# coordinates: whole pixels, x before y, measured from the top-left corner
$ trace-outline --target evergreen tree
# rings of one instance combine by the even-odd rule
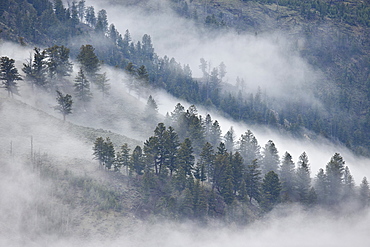
[[[246,191],[247,195],[248,193],[250,203],[252,203],[252,199],[254,199],[258,201],[260,200],[261,180],[261,172],[259,168],[257,159],[254,159],[251,164],[247,166],[245,179]]]
[[[363,206],[366,207],[369,205],[369,201],[370,197],[369,198],[370,193],[369,184],[366,177],[364,177],[360,185],[360,200]]]
[[[177,161],[178,149],[180,144],[179,143],[178,135],[177,134],[171,126],[169,126],[165,135],[165,143],[166,151],[165,166],[169,169],[171,178],[173,173],[177,168]]]
[[[98,137],[95,141],[94,143],[93,150],[94,151],[93,154],[95,159],[98,160],[100,165],[104,165],[104,150],[105,142],[103,138],[102,137]]]
[[[273,171],[276,173],[277,173],[279,162],[280,164],[279,159],[278,152],[273,141],[271,140],[269,140],[265,146],[262,153],[263,153],[263,156],[261,161],[262,165],[262,170],[263,174],[267,174],[269,171]]]
[[[299,158],[297,170],[296,174],[297,182],[297,191],[299,198],[300,203],[304,203],[308,202],[308,198],[311,187],[310,167],[308,157],[307,155],[304,151],[300,156]]]
[[[213,147],[216,147],[220,144],[221,140],[221,132],[222,134],[221,128],[218,121],[216,120],[215,120],[212,126],[211,132],[210,143]]]
[[[295,166],[293,161],[292,160],[292,156],[287,152],[286,152],[283,157],[282,162],[279,173],[280,175],[281,187],[282,197],[283,201],[295,201],[296,197],[297,197],[296,193],[296,189]]]
[[[0,80],[2,80],[3,87],[7,92],[8,90],[8,96],[12,96],[13,98],[13,94],[19,94],[18,91],[18,86],[16,82],[17,81],[22,80],[22,79],[17,69],[14,65],[15,61],[14,60],[7,57],[1,57],[0,70]]]
[[[90,90],[90,83],[86,77],[84,72],[82,68],[80,68],[80,72],[79,70],[77,77],[75,78],[75,82],[74,86],[77,99],[78,97],[84,104],[84,108],[85,106],[85,104],[91,100],[92,96],[92,94]]]
[[[342,192],[342,185],[344,170],[344,166],[345,162],[339,153],[335,153],[326,167],[327,184],[328,190],[328,203],[330,204],[334,204],[338,202],[343,198],[341,198]]]
[[[344,199],[349,200],[353,199],[353,198],[355,194],[354,188],[355,188],[354,180],[348,167],[347,165],[344,170],[343,177],[343,186],[344,184],[343,193]]]
[[[80,51],[77,57],[78,62],[81,64],[82,68],[86,73],[86,74],[89,78],[94,79],[96,75],[100,68],[100,63],[98,58],[95,53],[95,48],[91,45],[82,45],[80,49]]]
[[[194,162],[195,158],[193,154],[193,151],[192,144],[189,138],[186,138],[180,145],[180,147],[178,151],[177,162],[179,168],[180,166],[186,177],[192,177],[192,172],[194,169]]]
[[[281,189],[281,184],[278,175],[273,171],[269,171],[265,176],[262,183],[262,197],[261,204],[262,208],[266,211],[269,211],[278,203],[280,195]]]
[[[47,80],[46,76],[47,74],[47,70],[46,51],[41,51],[40,48],[35,47],[34,50],[35,54],[34,52],[33,60],[31,59],[30,58],[29,63],[23,64],[24,66],[23,71],[26,75],[27,80],[29,80],[32,84],[32,88],[35,84],[37,87],[42,88],[46,89],[47,84]]]
[[[89,27],[95,28],[97,19],[96,21],[95,11],[93,6],[88,6],[90,7],[87,7],[85,15],[85,19],[87,24],[91,26]]]
[[[103,162],[106,168],[109,170],[111,169],[115,162],[115,151],[114,146],[109,137],[107,137],[105,142],[104,145],[104,160]]]
[[[243,164],[243,159],[239,152],[237,152],[234,154],[230,153],[230,162],[232,170],[232,177],[233,191],[234,195],[236,195],[240,192],[241,188],[241,184],[243,179],[245,170]]]
[[[224,137],[224,141],[226,149],[230,152],[233,152],[234,148],[234,144],[235,136],[233,127],[231,126],[229,130],[227,132]]]
[[[128,174],[128,170],[130,161],[130,150],[127,143],[126,143],[122,145],[120,151],[117,152],[116,156],[116,160],[114,168],[115,168],[115,171],[119,171],[121,168],[122,167],[126,167],[126,175],[130,175]]]
[[[96,76],[96,80],[94,81],[98,88],[98,90],[102,92],[103,98],[105,98],[105,96],[109,94],[110,86],[109,82],[108,84],[109,79],[107,77],[106,72],[102,73],[104,74],[97,74]]]
[[[208,142],[206,142],[202,149],[202,151],[200,154],[200,163],[201,167],[204,167],[206,175],[209,181],[211,179],[214,171],[214,151],[212,145]]]
[[[54,78],[61,79],[64,77],[69,76],[72,71],[72,64],[69,60],[69,56],[70,50],[67,48],[63,46],[58,46],[56,45],[54,46],[46,49],[46,52],[47,62],[46,62],[49,73],[50,78]]]
[[[320,168],[316,176],[315,181],[315,185],[314,187],[317,194],[317,199],[320,204],[325,203],[327,202],[328,192],[328,184],[327,177],[323,169],[321,168]]]
[[[130,165],[130,170],[135,171],[136,174],[138,175],[142,175],[144,170],[145,165],[144,160],[142,149],[140,146],[136,146],[131,156]]]
[[[248,130],[243,134],[242,134],[239,140],[239,146],[238,150],[239,152],[242,156],[245,162],[246,166],[250,165],[255,159],[259,160],[260,158],[260,147],[256,138],[253,133],[249,130]]]
[[[108,31],[108,25],[107,14],[106,10],[103,9],[98,12],[98,14],[97,21],[95,27],[95,31],[100,34],[106,34]]]
[[[56,98],[58,105],[54,107],[54,109],[60,112],[63,116],[63,121],[65,121],[66,116],[72,113],[72,106],[73,102],[72,100],[72,96],[68,94],[64,95],[59,91],[57,89],[57,98]]]

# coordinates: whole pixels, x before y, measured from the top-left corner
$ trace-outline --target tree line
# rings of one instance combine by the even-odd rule
[[[152,136],[147,139],[142,146],[136,146],[132,153],[127,144],[123,144],[117,151],[109,138],[98,137],[93,146],[94,158],[98,160],[101,166],[109,170],[120,171],[129,176],[131,181],[141,188],[144,203],[141,210],[177,217],[196,218],[203,219],[209,217],[224,217],[232,212],[240,211],[244,207],[256,207],[262,212],[267,212],[280,203],[286,204],[299,203],[308,208],[319,206],[331,208],[346,202],[358,202],[359,208],[369,206],[369,185],[365,176],[361,182],[360,186],[356,186],[349,169],[339,152],[334,154],[324,169],[320,169],[313,179],[311,173],[308,155],[304,152],[300,155],[295,165],[291,155],[287,152],[280,156],[274,142],[270,139],[262,149],[252,131],[248,130],[236,140],[232,128],[222,137],[217,120],[212,121],[210,115],[203,119],[197,112],[194,105],[185,111],[179,103],[173,112],[169,113],[166,121],[170,123],[169,128],[163,123],[158,123]]]

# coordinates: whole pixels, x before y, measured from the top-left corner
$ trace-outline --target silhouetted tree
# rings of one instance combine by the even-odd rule
[[[7,57],[1,57],[0,70],[0,80],[2,80],[3,88],[8,92],[8,96],[12,96],[13,98],[13,94],[19,94],[18,90],[18,86],[16,82],[17,81],[22,80],[22,79],[17,69],[14,65],[15,61],[14,60]]]
[[[63,116],[63,121],[65,121],[67,115],[71,114],[72,112],[72,106],[73,102],[72,100],[72,96],[68,94],[64,95],[59,91],[57,89],[57,98],[56,98],[58,105],[54,107],[54,109],[60,112]]]

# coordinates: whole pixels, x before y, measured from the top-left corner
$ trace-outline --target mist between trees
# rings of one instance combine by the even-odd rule
[[[309,158],[305,151],[300,155],[296,164],[290,154],[286,152],[280,157],[274,142],[270,139],[262,149],[254,135],[249,129],[237,139],[232,128],[222,137],[221,128],[217,120],[213,120],[209,114],[205,117],[199,115],[194,104],[186,110],[179,102],[172,113],[166,115],[165,123],[158,123],[153,135],[145,141],[143,147],[137,145],[132,152],[126,143],[116,149],[110,139],[97,138],[93,145],[94,157],[102,168],[127,175],[130,185],[139,188],[142,194],[142,202],[136,210],[142,217],[152,214],[164,215],[173,218],[188,218],[203,221],[213,218],[225,219],[242,223],[248,222],[256,216],[270,211],[279,204],[283,207],[298,203],[307,209],[324,208],[340,212],[348,204],[352,205],[350,212],[367,208],[369,204],[369,184],[365,176],[358,187],[355,183],[348,167],[339,153],[334,154],[324,168],[311,178]]]

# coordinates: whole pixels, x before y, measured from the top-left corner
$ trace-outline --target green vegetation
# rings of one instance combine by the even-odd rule
[[[261,213],[268,212],[278,204],[288,205],[292,203],[298,203],[307,208],[312,208],[316,206],[331,208],[350,202],[356,202],[363,207],[367,207],[369,194],[369,187],[365,177],[359,188],[354,186],[354,182],[349,170],[340,154],[335,153],[326,166],[326,170],[320,169],[315,179],[311,179],[308,155],[303,151],[296,166],[290,154],[286,151],[280,160],[277,149],[270,139],[260,153],[260,147],[257,140],[249,129],[238,141],[234,140],[231,146],[235,151],[228,150],[224,142],[220,142],[217,146],[213,147],[206,139],[207,120],[198,114],[194,105],[186,111],[178,103],[168,123],[178,128],[166,127],[163,123],[159,123],[155,129],[154,134],[145,141],[143,149],[139,146],[130,154],[125,143],[121,148],[121,153],[116,155],[109,138],[105,141],[100,137],[96,139],[93,149],[94,155],[106,169],[110,170],[114,167],[114,171],[127,174],[131,184],[139,189],[143,200],[137,210],[138,215],[155,214],[177,219],[189,218],[204,221],[213,218],[225,219],[240,223],[248,221],[248,217],[254,217],[254,215],[237,215],[236,211],[241,212],[245,209],[253,207]],[[197,129],[202,138],[191,136],[188,129]],[[197,145],[202,146],[201,152],[197,153],[193,147]],[[198,119],[202,123],[198,126],[194,118]],[[189,133],[180,136],[176,133]],[[233,211],[233,218],[228,218]],[[192,121],[188,124],[178,124]]]

